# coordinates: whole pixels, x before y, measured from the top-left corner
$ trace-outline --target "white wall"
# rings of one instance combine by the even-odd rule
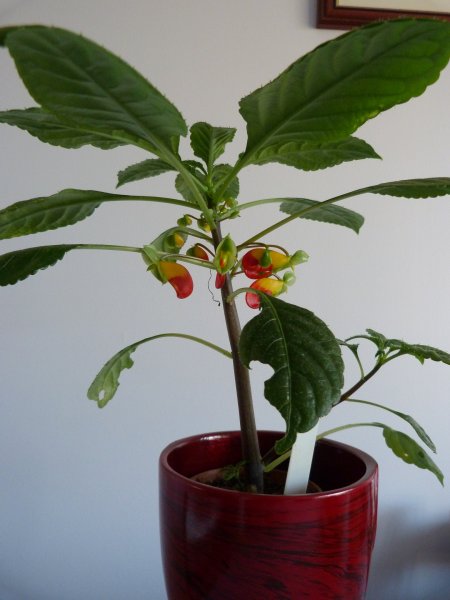
[[[165,598],[159,556],[157,504],[157,457],[162,446],[174,439],[195,433],[238,427],[231,376],[226,359],[185,342],[163,340],[138,350],[134,369],[123,374],[119,395],[101,412],[84,394],[97,369],[119,348],[142,337],[165,331],[193,332],[226,345],[220,312],[207,290],[207,277],[198,276],[194,296],[179,302],[169,288],[158,285],[135,255],[73,252],[61,264],[1,293],[0,330],[1,353],[0,488],[0,600],[161,600]],[[228,159],[233,161],[244,144],[244,126],[237,109],[238,99],[275,76],[301,54],[338,33],[314,29],[314,3],[295,0],[190,0],[95,0],[12,0],[0,3],[0,24],[43,23],[66,27],[97,40],[139,69],[180,108],[189,124],[200,120],[239,128],[238,142]],[[448,267],[450,218],[448,198],[419,201],[367,196],[345,204],[363,212],[368,220],[359,237],[341,228],[305,222],[290,224],[282,234],[285,246],[305,249],[312,256],[309,264],[298,269],[298,282],[287,298],[317,312],[341,338],[372,327],[390,336],[450,348]],[[448,595],[450,551],[449,493],[428,473],[400,463],[384,446],[379,430],[357,430],[337,436],[372,453],[381,463],[379,532],[371,578],[369,600],[441,600]],[[242,196],[247,200],[278,195],[304,196],[322,199],[364,185],[408,177],[448,175],[450,127],[448,108],[450,73],[449,69],[426,95],[365,125],[360,132],[385,159],[349,164],[324,172],[304,173],[279,166],[249,169],[241,177]],[[116,171],[144,158],[137,149],[67,151],[44,145],[17,129],[1,126],[0,206],[70,187],[114,191]],[[439,449],[438,463],[450,478],[450,442],[448,434],[449,371],[433,363],[423,366],[407,357],[396,366],[391,365],[359,395],[414,414],[431,434]],[[136,204],[102,206],[93,217],[72,228],[2,243],[2,251],[49,243],[84,242],[142,245],[176,222],[176,209]],[[5,50],[0,54],[1,110],[32,105]],[[262,397],[263,370],[255,369],[255,391],[258,423],[261,428],[281,428],[280,419]],[[367,408],[341,407],[323,425],[327,428],[352,420],[393,420]],[[236,237],[269,224],[277,211],[272,207],[234,222]],[[168,176],[130,186],[125,192],[170,195],[172,178]]]

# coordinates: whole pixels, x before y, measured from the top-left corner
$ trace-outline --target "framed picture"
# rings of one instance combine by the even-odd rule
[[[402,16],[431,17],[450,20],[450,0],[317,0],[317,28],[347,29],[376,20],[397,18]]]

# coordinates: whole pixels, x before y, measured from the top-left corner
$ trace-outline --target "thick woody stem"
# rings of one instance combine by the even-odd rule
[[[246,464],[247,479],[249,490],[259,492],[263,492],[263,468],[261,459],[252,399],[249,371],[243,364],[239,357],[239,341],[241,330],[238,314],[234,300],[227,301],[233,290],[230,276],[227,275],[225,283],[221,291],[222,295],[222,302],[232,356],[240,422],[243,458]],[[216,249],[222,238],[219,225],[212,233]]]

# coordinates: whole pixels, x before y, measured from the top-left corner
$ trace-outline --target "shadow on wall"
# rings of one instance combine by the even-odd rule
[[[406,515],[400,511],[394,511],[380,516],[375,550],[372,561],[371,574],[367,596],[367,600],[432,600],[450,600],[450,517],[447,522],[427,527],[414,528],[411,522],[414,518],[413,514]]]

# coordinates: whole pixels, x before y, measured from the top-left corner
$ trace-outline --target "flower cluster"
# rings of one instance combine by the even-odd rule
[[[144,248],[146,261],[151,272],[163,283],[170,283],[180,299],[190,296],[193,290],[193,281],[189,271],[181,262],[187,262],[206,267],[216,272],[215,286],[218,290],[224,286],[227,276],[234,277],[242,273],[252,281],[250,287],[253,291],[246,291],[246,303],[250,308],[260,308],[260,292],[275,296],[282,294],[295,282],[294,267],[308,259],[308,255],[300,250],[291,255],[281,248],[275,250],[273,246],[255,245],[245,248],[245,253],[239,259],[239,250],[229,235],[224,237],[214,252],[201,243],[196,243],[188,249],[184,255],[180,254],[188,235],[193,232],[186,227],[190,223],[185,216],[182,223],[178,222],[180,230],[170,230]]]
[[[255,280],[250,287],[257,290],[273,296],[277,296],[286,291],[288,286],[295,282],[295,276],[293,272],[294,266],[306,261],[308,257],[306,253],[302,251],[298,251],[293,255],[272,250],[267,247],[255,247],[248,251],[242,258],[242,268],[245,275],[249,278]],[[260,308],[260,296],[256,293],[246,292],[246,303],[252,308]],[[276,274],[288,268],[291,270],[285,272],[282,278]]]
[[[248,251],[242,258],[242,267],[243,271],[248,278],[255,280],[250,287],[257,290],[264,292],[270,295],[277,296],[286,290],[286,285],[283,280],[276,277],[270,277],[275,273],[289,266],[290,257],[288,255],[262,247],[257,247]],[[258,308],[260,305],[260,298],[258,294],[246,292],[246,303],[252,308]]]

